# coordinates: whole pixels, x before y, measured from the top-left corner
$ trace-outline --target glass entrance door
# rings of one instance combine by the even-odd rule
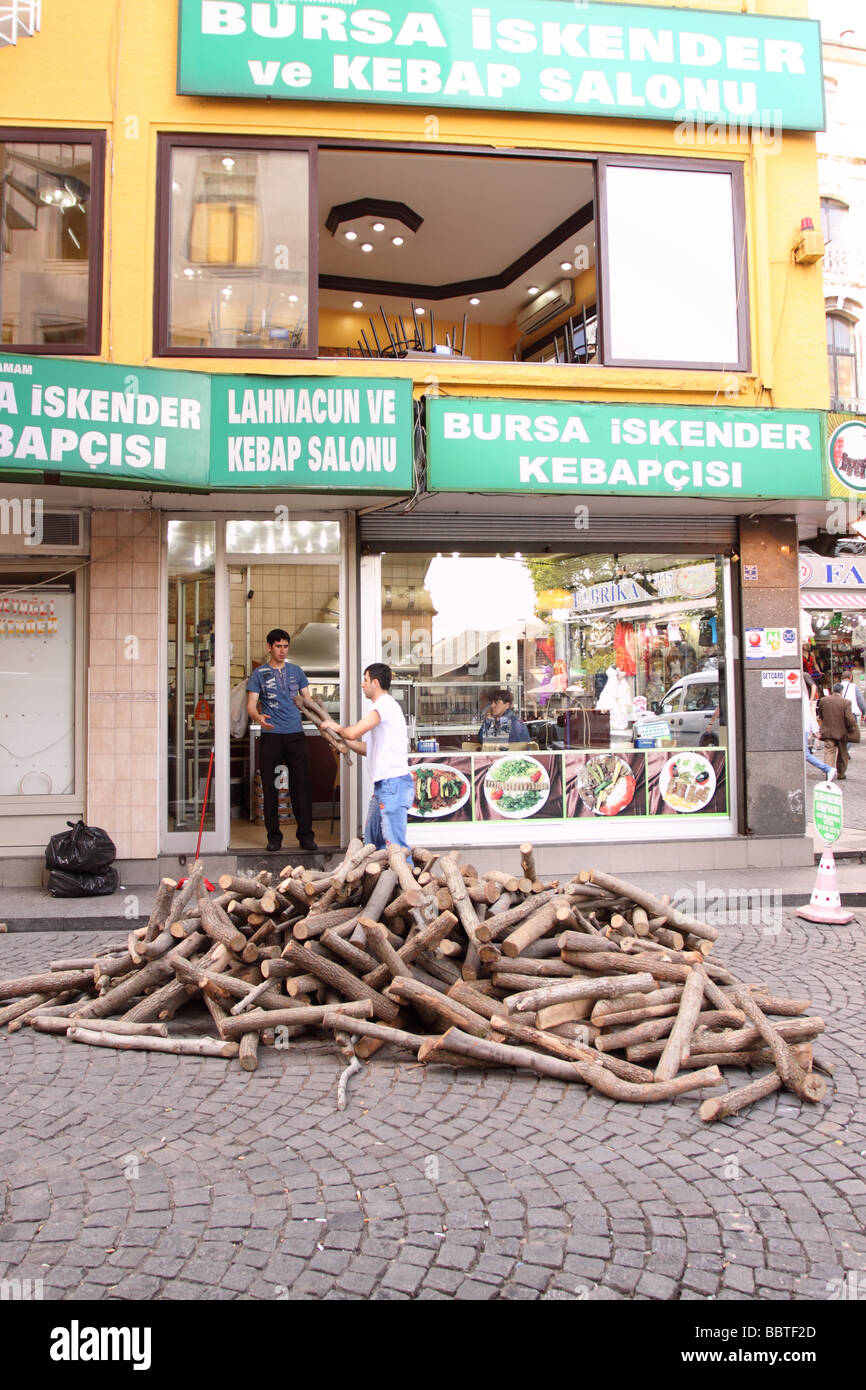
[[[216,526],[212,520],[169,520],[167,536],[167,616],[166,671],[168,687],[166,741],[166,809],[163,836],[165,847],[193,853],[201,830],[203,851],[225,848],[218,840],[222,761],[217,733],[217,717],[219,709],[216,592]]]

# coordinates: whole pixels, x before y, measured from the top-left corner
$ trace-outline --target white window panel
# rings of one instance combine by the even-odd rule
[[[739,361],[732,177],[728,173],[610,166],[606,172],[609,287],[608,360],[620,362],[653,362],[689,365],[734,365]]]

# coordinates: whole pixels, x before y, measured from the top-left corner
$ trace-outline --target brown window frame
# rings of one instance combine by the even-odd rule
[[[750,372],[751,366],[748,254],[743,166],[740,161],[628,155],[599,155],[597,159],[596,207],[599,277],[598,282],[600,366],[703,371]],[[607,187],[607,170],[612,167],[625,167],[664,170],[726,173],[731,177],[735,269],[737,280],[736,312],[737,316],[738,361],[730,363],[706,362],[700,363],[650,359],[615,358],[610,348],[610,253],[608,240]]]
[[[91,146],[91,199],[93,214],[89,228],[87,323],[85,341],[81,343],[30,344],[22,343],[0,345],[0,353],[55,356],[102,356],[102,321],[104,254],[106,132],[102,130],[53,127],[49,128],[0,126],[0,143],[41,145],[48,144],[86,144]]]
[[[280,360],[317,360],[318,354],[318,141],[311,139],[295,139],[279,137],[239,135],[232,132],[201,134],[159,132],[157,149],[157,184],[153,327],[154,355],[160,357]],[[254,150],[262,152],[303,151],[309,156],[309,204],[308,321],[310,326],[308,347],[300,349],[251,349],[200,347],[192,350],[188,347],[172,347],[169,342],[171,160],[176,148]]]

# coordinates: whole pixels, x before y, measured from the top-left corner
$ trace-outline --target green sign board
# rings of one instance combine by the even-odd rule
[[[433,398],[428,405],[428,484],[432,490],[502,493],[650,496],[700,496],[710,498],[823,498],[823,417],[820,412],[672,407],[636,408],[627,403],[609,404],[448,398]]]
[[[815,786],[813,797],[813,818],[816,831],[820,839],[827,845],[835,843],[840,837],[843,827],[843,799],[842,792],[831,784],[820,783]]]
[[[820,29],[817,21],[576,0],[570,7],[557,0],[496,0],[496,4],[451,0],[376,0],[369,6],[349,0],[334,4],[249,0],[179,0],[178,91],[182,94],[419,105],[429,110],[454,107],[675,121],[693,120],[814,130],[825,128]]]
[[[130,480],[145,488],[170,485],[201,487],[207,486],[210,437],[210,381],[207,375],[13,355],[4,361],[0,348],[0,470],[7,472],[54,472],[89,476],[104,484]]]
[[[414,474],[411,446],[413,435],[412,382],[378,380],[215,376],[211,379],[213,423],[210,477],[211,488],[276,488],[396,491],[412,491]]]

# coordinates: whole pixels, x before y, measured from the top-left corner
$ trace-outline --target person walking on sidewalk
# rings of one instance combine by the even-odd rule
[[[821,736],[826,746],[835,746],[836,773],[839,781],[845,780],[849,762],[848,741],[859,742],[859,724],[852,711],[850,702],[843,697],[841,683],[834,684],[832,694],[823,696],[818,702],[817,712],[821,731]]]
[[[810,745],[810,740],[818,735],[819,731],[814,711],[814,707],[804,680],[802,701],[804,736],[804,747],[806,762],[821,771],[828,782],[836,779],[836,770],[828,764],[823,762],[813,754]]]
[[[312,825],[312,782],[306,741],[300,712],[294,702],[296,693],[309,694],[308,680],[301,667],[287,662],[290,640],[287,630],[275,628],[266,635],[269,660],[255,669],[247,682],[247,711],[251,722],[259,724],[262,730],[259,740],[259,768],[261,776],[268,851],[276,851],[282,847],[276,779],[278,768],[287,768],[290,798],[297,825],[297,838],[301,849],[311,852],[317,850]]]
[[[320,727],[331,730],[348,740],[364,739],[373,791],[364,831],[364,841],[381,849],[393,844],[408,849],[407,832],[408,812],[414,797],[414,783],[408,764],[408,731],[402,709],[390,693],[392,669],[384,663],[373,663],[363,671],[362,692],[373,706],[355,725],[342,726],[328,720]]]

